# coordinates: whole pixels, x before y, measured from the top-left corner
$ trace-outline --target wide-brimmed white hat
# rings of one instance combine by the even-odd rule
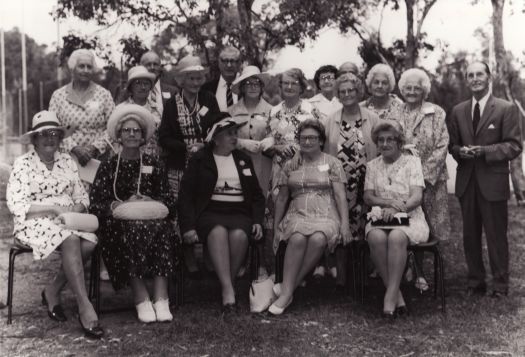
[[[109,136],[116,141],[118,137],[117,129],[120,123],[130,119],[136,120],[143,130],[143,135],[146,141],[150,139],[154,133],[155,129],[155,122],[153,116],[149,110],[137,104],[126,103],[122,103],[117,105],[110,116],[107,123],[107,131]]]
[[[36,133],[41,131],[50,129],[57,130],[61,130],[64,134],[64,138],[70,136],[74,130],[73,128],[61,126],[59,121],[55,112],[49,111],[44,110],[34,115],[32,119],[32,125],[31,129],[20,137],[20,142],[23,144],[27,144],[31,143],[31,136]]]
[[[155,83],[156,76],[155,74],[148,71],[146,67],[140,65],[132,67],[128,71],[128,79],[126,85],[127,90],[131,84],[133,80],[138,79],[146,79],[150,81],[152,86],[153,87]]]
[[[240,90],[240,86],[243,81],[251,77],[257,77],[262,81],[265,86],[271,77],[268,73],[261,73],[258,67],[254,66],[246,66],[243,70],[240,76],[235,79],[232,84],[231,89],[234,93],[238,95]]]

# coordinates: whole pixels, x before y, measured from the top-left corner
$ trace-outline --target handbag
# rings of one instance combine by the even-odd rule
[[[91,233],[95,232],[98,228],[99,224],[98,219],[95,215],[86,213],[68,212],[60,214],[57,218],[58,220],[65,228],[78,231]]]
[[[274,281],[273,275],[264,279],[256,280],[252,281],[249,294],[250,304],[250,311],[254,313],[259,313],[265,311],[272,304],[275,299],[275,296],[273,292]]]

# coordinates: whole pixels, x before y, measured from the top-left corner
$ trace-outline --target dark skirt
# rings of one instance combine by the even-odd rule
[[[101,221],[97,233],[102,254],[105,263],[114,289],[118,290],[128,285],[130,278],[143,278],[155,276],[167,277],[173,273],[176,262],[174,252],[177,239],[171,222],[167,219],[151,220],[120,220],[109,217]]]
[[[231,202],[211,201],[198,219],[196,229],[200,242],[205,243],[210,232],[217,226],[221,226],[229,230],[240,229],[244,231],[249,239],[250,238],[252,229],[253,221],[251,217],[250,211],[245,202]]]

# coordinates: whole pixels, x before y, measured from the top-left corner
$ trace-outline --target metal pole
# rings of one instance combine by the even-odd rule
[[[22,93],[22,89],[19,88],[18,91],[18,102],[19,122],[19,126],[18,130],[19,134],[17,135],[21,136],[23,133],[23,108],[22,97],[23,99]]]
[[[40,111],[44,110],[44,97],[43,99],[44,93],[44,84],[41,80],[39,83],[39,95]]]
[[[7,143],[8,129],[7,122],[6,99],[6,90],[5,67],[5,47],[4,32],[3,28],[0,28],[0,58],[1,92],[1,107],[2,129],[2,157],[7,160]]]
[[[60,88],[62,85],[62,69],[60,65],[60,60],[61,59],[57,58],[57,88]],[[60,54],[61,39],[60,34],[60,21],[57,17],[57,54]],[[57,1],[57,7],[58,5],[58,0]]]
[[[24,22],[25,2],[26,1],[22,0],[22,11],[21,40],[21,44],[22,52],[21,50],[22,62],[22,78],[23,100],[23,117],[24,121],[23,132],[25,132],[27,128],[28,111],[27,90],[27,82],[26,53],[26,39],[24,27]]]

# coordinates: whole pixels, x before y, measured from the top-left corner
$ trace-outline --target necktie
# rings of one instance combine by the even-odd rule
[[[473,119],[473,124],[474,134],[477,130],[477,128],[480,121],[480,110],[479,103],[476,103],[474,108]]]
[[[229,83],[227,83],[226,99],[227,107],[229,107],[233,105],[233,97],[231,89],[231,84]]]

